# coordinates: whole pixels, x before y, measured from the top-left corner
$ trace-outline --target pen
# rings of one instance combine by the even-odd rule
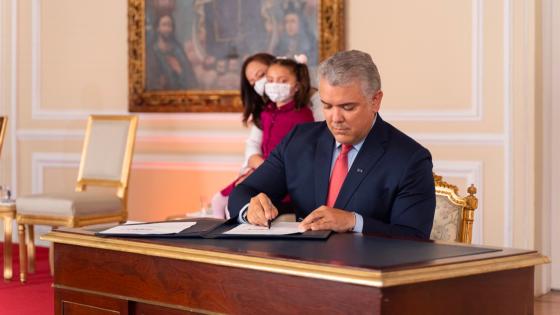
[[[272,220],[268,220],[267,225],[269,230],[271,228],[271,224]]]

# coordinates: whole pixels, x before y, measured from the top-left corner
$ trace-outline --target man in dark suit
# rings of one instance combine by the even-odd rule
[[[319,65],[319,91],[326,121],[300,125],[294,128],[275,149],[264,163],[249,177],[235,188],[230,197],[228,207],[232,217],[238,216],[239,221],[265,226],[279,214],[276,206],[288,193],[302,229],[381,233],[386,235],[429,238],[435,210],[435,193],[430,152],[412,139],[383,120],[378,113],[383,95],[378,71],[369,54],[354,50],[337,53]]]

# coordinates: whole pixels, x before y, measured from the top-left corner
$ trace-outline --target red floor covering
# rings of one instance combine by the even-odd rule
[[[12,281],[0,280],[0,314],[5,315],[44,315],[54,314],[54,292],[52,286],[53,279],[50,274],[48,260],[48,248],[41,247],[37,247],[36,254],[36,272],[33,274],[28,274],[27,281],[24,285],[19,282],[19,258],[17,244],[13,248],[13,276]],[[3,271],[3,243],[0,243],[0,254],[2,269]]]

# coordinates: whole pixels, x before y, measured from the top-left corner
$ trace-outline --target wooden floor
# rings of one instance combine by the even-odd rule
[[[534,310],[534,315],[560,315],[560,291],[552,291],[547,294],[536,298],[535,297]]]

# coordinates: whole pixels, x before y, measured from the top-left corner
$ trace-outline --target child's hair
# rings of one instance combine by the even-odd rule
[[[258,128],[262,129],[260,118],[260,115],[265,104],[263,98],[257,94],[247,78],[245,72],[248,64],[254,61],[261,63],[268,66],[275,60],[275,57],[266,53],[258,53],[247,58],[244,62],[241,68],[241,97],[244,109],[242,122],[245,126],[250,118],[251,118],[253,122]]]
[[[275,58],[269,66],[275,65],[279,65],[287,68],[295,75],[298,88],[294,96],[295,106],[296,109],[299,109],[309,105],[311,94],[311,88],[309,72],[307,65],[304,63],[299,63],[292,59],[284,58]]]

